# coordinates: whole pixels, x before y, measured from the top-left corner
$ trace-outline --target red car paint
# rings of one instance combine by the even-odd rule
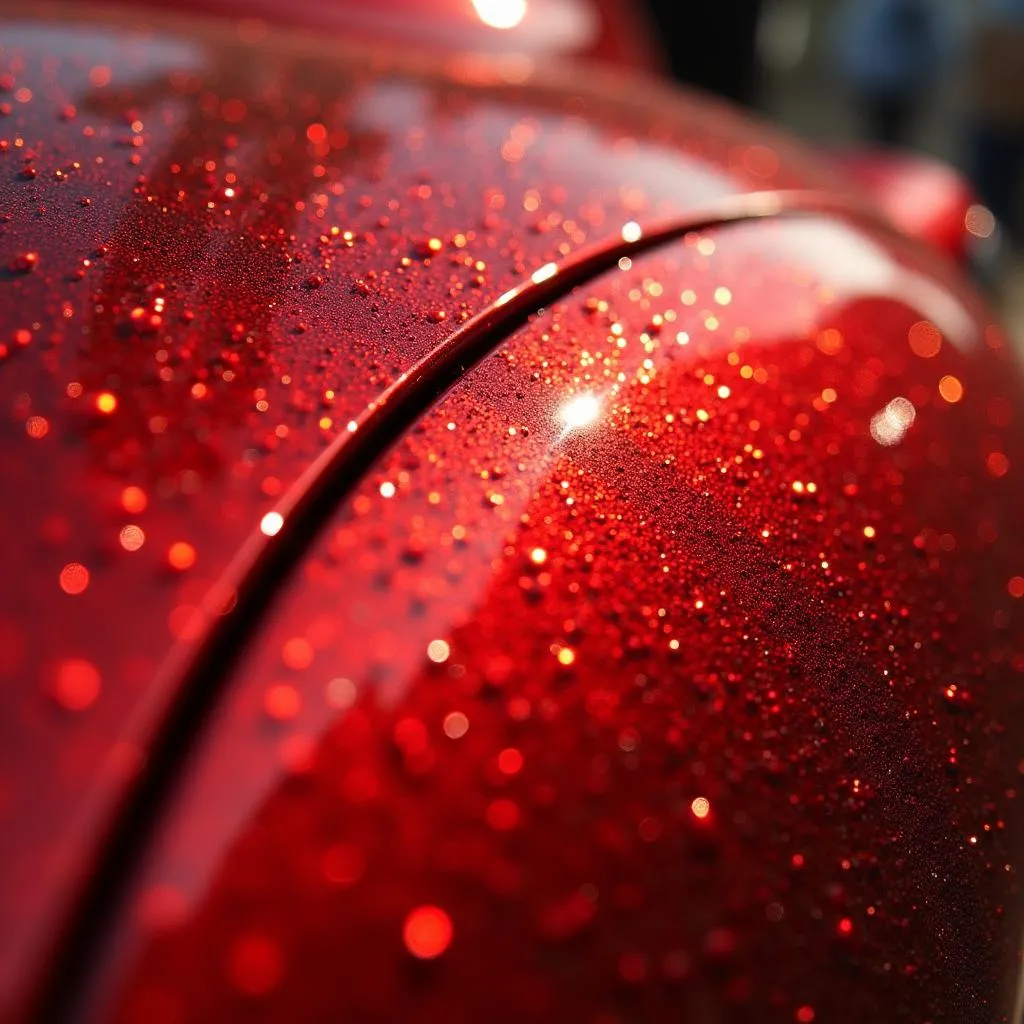
[[[8,20],[3,34],[1,286],[5,581],[0,590],[0,670],[7,711],[0,732],[0,993],[10,1014],[133,1020],[511,1019],[1008,1020],[1019,963],[1019,776],[1024,572],[1019,369],[1003,335],[945,262],[897,235],[827,163],[719,106],[677,97],[649,81],[507,57],[423,56],[233,23],[125,13],[103,17],[72,7]]]
[[[996,227],[991,214],[977,203],[977,199],[969,185],[954,169],[938,161],[916,155],[880,150],[846,152],[839,155],[840,165],[873,195],[884,212],[905,233],[921,239],[960,262],[968,258],[970,246],[976,239],[989,239]]]

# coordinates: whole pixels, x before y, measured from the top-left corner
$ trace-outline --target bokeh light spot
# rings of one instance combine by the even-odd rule
[[[414,909],[406,918],[403,928],[403,937],[406,948],[417,959],[429,960],[440,956],[449,946],[453,937],[453,925],[448,915],[442,908],[426,905]]]

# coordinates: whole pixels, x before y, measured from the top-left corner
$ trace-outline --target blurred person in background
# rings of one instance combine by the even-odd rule
[[[1011,241],[1018,247],[1024,241],[1019,206],[1019,189],[1024,163],[1024,0],[983,0],[980,20],[975,33],[971,70],[970,110],[967,137],[968,173],[979,197],[1005,229]]]
[[[932,90],[953,61],[955,30],[949,19],[946,6],[933,0],[848,0],[838,10],[832,29],[832,42],[838,75],[859,111],[865,136],[871,141],[886,146],[907,146],[911,141],[920,115]]]

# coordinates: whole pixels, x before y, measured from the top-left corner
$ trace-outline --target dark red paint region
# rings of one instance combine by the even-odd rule
[[[196,27],[133,12],[108,24],[77,9],[5,24],[0,62],[0,404],[5,412],[0,466],[5,482],[5,583],[0,589],[0,679],[6,710],[0,732],[0,824],[6,837],[0,895],[0,1003],[19,985],[92,852],[98,828],[124,782],[136,772],[173,689],[173,671],[156,675],[174,645],[188,648],[209,625],[200,610],[215,587],[220,608],[231,609],[236,581],[222,578],[235,552],[317,455],[393,381],[466,319],[538,267],[586,245],[621,239],[623,223],[678,213],[735,190],[830,184],[829,171],[768,133],[754,136],[738,117],[675,99],[649,114],[650,90],[624,91],[616,78],[580,93],[578,72],[537,76],[520,61],[428,60],[262,32],[250,24]]]
[[[1021,938],[1019,799],[1024,647],[1024,511],[1012,499],[1022,448],[1019,372],[1002,337],[947,274],[914,249],[821,216],[722,227],[637,259],[551,307],[469,375],[385,458],[329,525],[255,636],[150,849],[93,994],[95,1019],[155,1022],[250,1020],[901,1021],[1009,1021]]]

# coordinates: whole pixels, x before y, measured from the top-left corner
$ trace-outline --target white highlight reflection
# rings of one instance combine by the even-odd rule
[[[558,272],[558,268],[557,264],[553,262],[549,262],[542,266],[531,275],[531,281],[535,284],[539,284],[555,276]]]
[[[871,435],[881,446],[894,446],[900,442],[916,418],[916,408],[906,397],[899,396],[894,398],[881,410],[872,417],[870,424]]]
[[[508,30],[516,27],[525,17],[527,10],[527,0],[472,0],[473,5],[480,20],[489,27],[502,30]]]
[[[638,241],[642,236],[642,230],[639,224],[634,221],[629,221],[622,226],[621,233],[624,242],[631,243]]]
[[[284,526],[284,518],[278,511],[270,511],[263,516],[260,526],[261,531],[264,535],[269,537],[276,536]]]
[[[570,399],[559,411],[559,416],[565,428],[565,433],[585,427],[594,423],[599,417],[601,410],[601,403],[597,396],[590,394],[580,394]]]

